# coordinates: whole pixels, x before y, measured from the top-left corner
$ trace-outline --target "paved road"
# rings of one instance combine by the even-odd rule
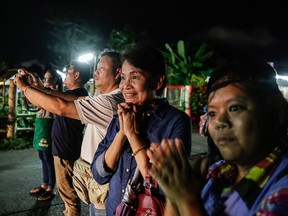
[[[37,202],[37,200],[29,195],[29,190],[38,185],[41,181],[41,166],[37,152],[34,148],[29,148],[31,149],[19,150],[0,151],[0,215],[27,216],[57,216],[63,215],[64,205],[58,194],[51,202]],[[192,155],[206,152],[207,148],[206,139],[199,136],[196,132],[192,134]],[[88,216],[88,206],[82,203],[82,216]]]

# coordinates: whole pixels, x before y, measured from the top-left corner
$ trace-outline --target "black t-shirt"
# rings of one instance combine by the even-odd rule
[[[85,125],[79,120],[61,116],[56,116],[53,123],[52,130],[52,154],[62,159],[71,160],[76,160],[80,157],[81,147],[83,136],[83,130]],[[81,96],[88,96],[88,91],[84,88],[76,88],[78,89],[70,90],[66,91],[67,93],[76,95]]]

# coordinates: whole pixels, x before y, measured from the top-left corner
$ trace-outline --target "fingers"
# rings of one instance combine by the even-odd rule
[[[161,141],[161,144],[157,143],[151,143],[151,147],[147,151],[147,155],[152,163],[150,169],[149,167],[149,172],[154,179],[158,182],[161,188],[165,194],[168,198],[174,201],[178,201],[188,196],[195,194],[200,194],[201,188],[201,180],[197,174],[191,168],[182,140],[177,138],[175,139],[165,139]],[[185,185],[185,187],[182,186]]]
[[[24,80],[23,79],[23,75],[19,74],[16,74],[14,80],[13,81],[16,86],[20,89],[21,89],[21,88],[26,86]]]
[[[16,75],[13,81],[13,82],[17,87],[17,79],[18,81],[17,75]]]
[[[130,133],[134,131],[134,133],[139,134],[138,126],[138,122],[136,120],[136,106],[132,104],[123,102],[125,103],[122,103],[118,104],[118,108],[117,112],[119,117],[119,122],[120,120],[122,121],[120,126],[123,126],[123,130],[124,130],[126,135],[127,135],[126,133]]]
[[[181,166],[183,166],[189,164],[189,160],[188,162],[186,151],[184,147],[183,142],[181,139],[177,138],[175,140],[175,144],[179,158],[181,161]]]
[[[42,84],[40,79],[38,75],[35,73],[30,72],[24,69],[19,69],[20,74],[24,77],[23,78],[25,77],[26,82],[30,85],[41,86],[41,84]]]
[[[160,146],[158,143],[151,143],[151,146],[149,150],[147,150],[147,155],[154,168],[157,170],[161,170],[162,173],[170,172],[175,171],[175,172],[179,172],[183,169],[184,171],[189,165],[189,161],[181,139],[163,139]]]
[[[182,147],[182,142],[178,139],[172,140],[174,139],[162,139],[161,144],[157,143],[151,143],[150,149],[147,150],[147,155],[152,163],[150,169],[149,167],[149,172],[153,178],[157,181],[166,195],[172,199],[175,199],[174,194],[179,192],[175,191],[171,185],[178,185],[180,180],[177,179],[181,177],[186,174],[182,170],[181,164],[182,162],[180,155],[184,152],[185,156],[185,150],[180,148],[180,150],[177,148]]]
[[[117,112],[118,116],[120,117],[123,111],[123,109],[121,105],[119,103],[117,106],[117,109],[118,107]]]
[[[161,181],[160,174],[162,174],[158,171],[159,167],[159,163],[157,163],[158,161],[157,162],[158,157],[161,157],[161,148],[159,144],[154,142],[150,144],[150,148],[146,150],[147,154],[148,157],[152,166],[150,166],[149,171],[149,172],[153,178],[155,178],[158,182]]]
[[[133,104],[128,103],[124,102],[122,103],[120,103],[119,106],[123,109],[128,111],[129,110],[133,110]]]
[[[41,82],[39,76],[35,73],[30,73],[29,75],[31,76],[33,83],[37,83]]]
[[[19,69],[18,72],[19,74],[24,75],[25,75],[25,70],[23,69]]]
[[[132,106],[129,104],[125,103],[122,103],[118,104],[118,110],[117,111],[118,115],[121,115],[122,113],[126,113],[131,111]]]
[[[175,145],[174,140],[170,139],[163,139],[161,143],[161,145],[154,143],[152,143],[150,148],[147,152],[147,154],[153,166],[151,166],[157,170],[161,170],[162,174],[170,173],[171,172],[179,166],[180,166],[179,161],[181,162],[180,157]],[[169,161],[169,163],[166,162]]]
[[[159,147],[159,144],[157,143],[151,143],[150,146],[150,148],[145,151],[147,151],[147,155],[151,163],[154,163],[154,160],[156,156],[155,157],[154,152],[156,152]]]

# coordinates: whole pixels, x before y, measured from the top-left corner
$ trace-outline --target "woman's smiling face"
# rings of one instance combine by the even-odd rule
[[[144,104],[151,99],[155,97],[156,93],[156,85],[152,85],[156,81],[151,79],[151,75],[148,71],[144,71],[131,65],[128,61],[124,61],[123,65],[122,66],[121,81],[119,87],[123,94],[125,99],[125,102],[130,103],[132,103],[138,105],[142,105]]]

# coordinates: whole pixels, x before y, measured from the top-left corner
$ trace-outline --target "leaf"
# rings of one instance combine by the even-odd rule
[[[190,85],[192,81],[193,74],[200,75],[200,72],[204,70],[204,66],[205,66],[204,62],[213,55],[213,51],[207,51],[208,47],[206,43],[202,44],[197,50],[195,54],[187,52],[189,48],[183,40],[179,40],[176,45],[176,47],[171,45],[167,43],[165,45],[167,52],[164,51],[162,52],[165,59],[167,65],[168,79],[168,83],[171,84],[173,83],[181,85]]]
[[[198,59],[200,59],[204,53],[206,49],[207,45],[206,47],[206,44],[202,44],[198,49],[195,54],[195,58]]]
[[[185,51],[185,45],[183,40],[179,40],[177,44],[177,52],[179,56],[180,56],[185,60],[186,60]]]

